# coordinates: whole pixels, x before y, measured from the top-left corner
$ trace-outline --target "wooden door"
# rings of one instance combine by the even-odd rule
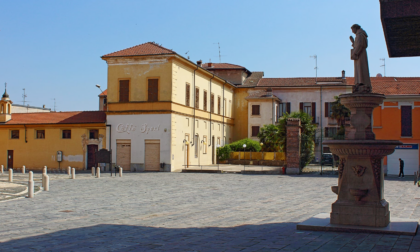
[[[117,156],[116,165],[122,167],[124,171],[130,171],[131,159],[131,143],[118,143],[117,141]]]
[[[145,171],[160,171],[160,141],[158,140],[150,140],[145,142]]]
[[[149,79],[148,82],[148,101],[151,102],[157,102],[158,100],[158,79]]]
[[[8,150],[7,154],[8,156],[7,155],[8,160],[7,167],[8,169],[11,168],[13,169],[13,150]]]
[[[88,145],[88,164],[86,169],[88,170],[92,168],[93,167],[97,168],[97,164],[95,158],[95,152],[99,151],[98,150],[98,146],[96,145]]]

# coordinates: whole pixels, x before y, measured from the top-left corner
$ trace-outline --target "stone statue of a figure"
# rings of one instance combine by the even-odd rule
[[[355,40],[351,35],[350,38],[353,48],[351,51],[351,59],[354,60],[354,82],[353,93],[371,93],[372,91],[368,64],[368,60],[366,48],[368,47],[367,33],[357,24],[354,24],[351,28],[353,33],[356,34]]]

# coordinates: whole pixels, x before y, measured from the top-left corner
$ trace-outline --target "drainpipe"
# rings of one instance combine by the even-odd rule
[[[212,113],[211,109],[213,108],[210,107],[210,121],[209,126],[210,130],[209,141],[209,145],[207,146],[211,146],[212,143],[210,142],[212,141],[211,128],[212,124],[211,126],[212,120]],[[210,78],[210,104],[211,106],[211,94],[212,80],[214,77],[214,73],[212,78]]]
[[[322,84],[320,87],[320,115],[319,119],[320,117],[321,138],[320,149],[321,147],[321,159],[320,157],[321,165],[321,173],[320,173],[322,176],[322,164],[323,148],[323,142],[322,144],[323,138],[323,131],[322,114],[323,116],[322,111],[322,106],[323,108],[322,99]]]
[[[223,93],[222,95],[223,99],[222,97],[223,101],[223,130],[222,135],[223,147],[225,144],[225,131],[224,133],[225,127],[225,109],[226,111],[225,106],[226,106],[225,102],[224,97],[225,90],[224,92],[225,86],[225,85],[227,82],[225,79],[225,84],[223,84]]]
[[[27,143],[27,130],[26,125],[23,125],[25,129],[25,143]]]
[[[194,146],[195,138],[195,123],[196,119],[195,121],[196,115],[196,93],[195,82],[196,70],[198,70],[199,66],[197,64],[197,67],[194,71],[194,86],[193,90],[194,94],[194,102],[193,106],[194,110],[193,129],[193,138],[192,145],[190,146]]]

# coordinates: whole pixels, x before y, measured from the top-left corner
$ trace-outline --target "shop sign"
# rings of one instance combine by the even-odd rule
[[[127,124],[118,124],[116,128],[116,131],[120,133],[125,133],[129,134],[137,130],[137,126],[133,124],[129,124],[129,123]],[[160,124],[159,124],[156,126],[150,126],[146,123],[143,123],[139,128],[140,132],[143,133],[148,134],[149,132],[158,131],[160,130]]]

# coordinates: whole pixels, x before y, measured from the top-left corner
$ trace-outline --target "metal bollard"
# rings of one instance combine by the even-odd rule
[[[119,171],[119,177],[122,177],[123,171],[123,170],[120,166]]]
[[[71,176],[71,168],[72,167],[68,166],[68,175]]]
[[[24,165],[22,168],[22,174],[25,174],[26,167]]]
[[[42,175],[45,177],[45,184],[44,191],[49,191],[49,176],[45,174],[46,175]]]
[[[29,173],[28,189],[28,198],[33,198],[34,196],[34,188],[33,173],[31,170]]]
[[[96,178],[100,178],[100,171],[101,173],[100,167],[97,167],[97,169]]]
[[[1,165],[1,174],[5,173],[4,172],[4,167],[5,166]]]
[[[75,168],[72,168],[72,179],[75,179],[76,177],[76,175]]]
[[[13,182],[13,170],[11,167],[9,170],[9,182]]]
[[[92,167],[91,170],[92,176],[95,176],[95,167]]]

